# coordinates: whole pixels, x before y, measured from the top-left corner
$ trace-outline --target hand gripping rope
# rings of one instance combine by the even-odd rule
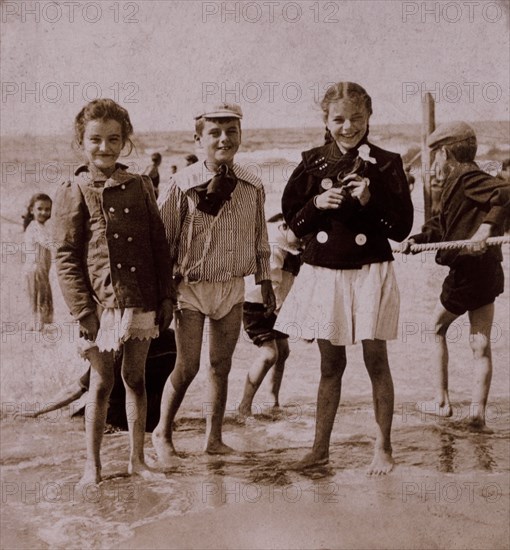
[[[476,244],[476,241],[466,240],[460,240],[456,241],[452,241],[416,244],[411,245],[410,250],[411,253],[415,253],[427,251],[431,251],[462,248],[471,245]],[[498,237],[490,237],[485,241],[488,246],[491,246],[510,243],[510,236],[500,236]],[[392,252],[397,253],[402,253],[402,245],[392,245]]]

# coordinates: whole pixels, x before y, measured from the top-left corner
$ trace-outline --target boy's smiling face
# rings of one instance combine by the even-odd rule
[[[214,169],[223,164],[230,166],[233,164],[234,157],[238,150],[241,143],[241,134],[240,123],[238,119],[228,119],[224,121],[220,119],[205,119],[201,135],[196,134],[195,139],[199,147],[203,149],[206,155],[206,162],[210,170]]]

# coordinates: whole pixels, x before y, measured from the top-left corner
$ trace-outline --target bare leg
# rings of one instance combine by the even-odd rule
[[[147,405],[147,400],[145,386],[145,367],[147,355],[151,340],[128,339],[124,344],[123,349],[122,368],[121,372],[126,392],[126,414],[129,432],[130,444],[130,454],[128,470],[130,474],[139,472],[146,469],[144,455],[144,442]]]
[[[485,426],[485,414],[492,375],[492,361],[490,335],[491,328],[494,316],[494,302],[468,313],[471,327],[470,332],[470,345],[473,353],[474,367],[474,376],[472,389],[471,418],[471,423],[475,426],[481,427]]]
[[[89,394],[90,400],[85,407],[86,451],[87,455],[85,469],[80,484],[97,483],[101,482],[101,472],[100,451],[106,420],[109,398],[114,382],[113,352],[99,352],[98,347],[93,347],[84,352],[92,367],[91,372]]]
[[[278,357],[274,366],[272,376],[272,387],[271,392],[274,399],[274,408],[279,408],[279,393],[284,373],[285,363],[289,356],[290,350],[289,351],[288,339],[278,339],[276,342],[278,350]]]
[[[448,389],[448,369],[449,357],[446,336],[447,331],[452,322],[458,318],[459,316],[446,310],[439,301],[434,311],[434,331],[433,358],[436,380],[436,385],[435,396],[433,400],[420,403],[419,407],[422,413],[445,417],[451,417],[452,411]]]
[[[210,361],[211,403],[212,413],[206,415],[206,438],[205,451],[211,454],[224,454],[234,452],[231,448],[224,444],[222,440],[222,427],[227,398],[228,386],[228,377],[231,367],[233,353],[239,337],[242,317],[242,303],[234,306],[228,314],[219,320],[210,320],[211,337],[210,344]]]
[[[254,397],[265,377],[267,373],[275,363],[278,357],[278,348],[275,340],[264,342],[260,348],[258,354],[249,370],[246,380],[243,397],[239,409],[239,413],[243,416],[252,416],[252,405]]]
[[[177,456],[172,440],[172,434],[173,422],[188,388],[199,371],[203,329],[205,316],[200,312],[189,310],[182,310],[175,313],[175,327],[177,354],[175,366],[165,385],[161,402],[161,412],[159,422],[152,434],[152,441],[160,462],[168,465]]]
[[[297,467],[304,468],[316,465],[325,464],[329,461],[329,451],[330,439],[340,399],[342,378],[346,365],[346,357],[345,346],[334,346],[330,341],[319,339],[318,343],[321,356],[321,377],[318,392],[315,437],[312,449],[301,461],[296,464]]]
[[[80,385],[76,383],[74,385],[67,388],[55,398],[55,400],[47,404],[39,410],[31,412],[26,411],[15,413],[14,417],[31,418],[36,418],[41,415],[60,409],[80,398],[87,390]]]
[[[394,463],[392,456],[391,437],[391,430],[394,405],[394,388],[388,361],[386,342],[381,340],[363,340],[362,344],[365,364],[372,384],[374,412],[377,425],[377,432],[375,446],[374,458],[367,473],[376,475],[385,474],[392,470]]]

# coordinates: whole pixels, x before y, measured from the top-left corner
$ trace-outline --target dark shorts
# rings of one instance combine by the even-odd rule
[[[280,339],[288,338],[288,335],[274,329],[277,316],[273,313],[270,317],[264,317],[264,313],[265,309],[263,304],[258,303],[244,302],[243,307],[243,321],[244,329],[254,344],[260,347],[265,342]]]
[[[504,275],[501,263],[493,258],[485,256],[473,256],[464,258],[457,266],[451,268],[443,284],[440,300],[445,309],[460,316],[467,311],[473,311],[483,306],[493,303],[496,297],[504,291]]]

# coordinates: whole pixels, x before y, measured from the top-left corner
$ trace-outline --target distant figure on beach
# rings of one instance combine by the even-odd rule
[[[51,236],[46,223],[51,217],[52,201],[48,195],[39,193],[32,196],[27,207],[27,211],[23,217],[24,240],[23,245],[22,269],[24,276],[32,317],[27,329],[32,330],[43,331],[44,325],[52,323],[54,314],[52,293],[49,277],[51,262]]]
[[[321,360],[321,376],[318,391],[315,438],[312,450],[295,466],[302,469],[329,462],[330,439],[340,399],[342,378],[346,365],[346,346],[361,342],[365,364],[371,381],[377,433],[374,458],[368,470],[368,474],[385,474],[393,468],[391,429],[394,404],[394,389],[388,361],[386,341],[397,338],[399,310],[399,293],[392,263],[393,257],[388,239],[402,241],[409,234],[413,220],[413,207],[401,157],[397,154],[381,149],[368,141],[369,121],[372,110],[371,98],[362,86],[351,82],[339,82],[329,87],[321,103],[324,121],[333,139],[330,143],[302,153],[302,160],[290,177],[282,196],[282,210],[286,221],[297,237],[304,239],[303,266],[278,316],[278,326],[307,340],[317,339]]]
[[[132,145],[130,138],[133,128],[127,111],[112,100],[104,98],[89,102],[75,118],[75,140],[88,163],[76,169],[75,178],[59,187],[56,200],[54,231],[58,278],[65,301],[74,318],[79,322],[85,356],[92,366],[89,391],[90,399],[85,416],[87,458],[81,483],[99,483],[101,479],[100,447],[104,429],[109,397],[114,383],[114,352],[123,346],[122,375],[126,392],[126,409],[130,439],[129,473],[148,474],[143,452],[147,404],[144,379],[145,363],[151,339],[168,327],[171,321],[174,296],[170,259],[163,225],[158,210],[151,181],[148,177],[131,174],[117,160],[126,145]]]
[[[163,392],[160,422],[153,432],[152,439],[161,464],[171,462],[176,453],[172,439],[173,422],[188,388],[199,371],[205,317],[209,317],[210,403],[204,410],[206,418],[205,452],[212,454],[226,454],[234,451],[222,441],[222,427],[227,398],[228,379],[234,350],[240,333],[245,286],[244,277],[252,274],[260,286],[266,315],[270,316],[275,310],[275,299],[271,283],[269,261],[270,253],[264,211],[265,193],[260,179],[233,161],[241,143],[241,107],[235,103],[204,104],[195,118],[195,142],[205,155],[205,163],[196,163],[179,171],[172,179],[170,186],[159,202],[174,265],[174,277],[177,282],[177,305],[175,313],[177,356],[175,368],[168,379]]]
[[[173,175],[176,173],[177,173],[178,169],[177,165],[171,165],[170,168],[170,174]]]
[[[151,155],[151,159],[152,163],[145,169],[144,174],[149,176],[152,182],[154,189],[155,195],[157,198],[159,191],[159,186],[160,180],[159,167],[162,161],[162,155],[157,152]]]
[[[195,154],[189,154],[185,156],[186,166],[189,166],[198,162],[199,159],[198,158]]]
[[[267,317],[260,286],[253,283],[250,277],[246,279],[245,301],[243,307],[243,320],[244,330],[260,351],[251,364],[246,380],[243,396],[239,408],[240,416],[251,416],[253,399],[268,372],[272,369],[271,393],[274,401],[273,406],[275,410],[279,408],[279,394],[286,361],[289,355],[288,335],[274,328],[278,313],[300,269],[301,240],[297,239],[283,219],[283,214],[278,214],[268,219],[268,236],[271,247],[271,280],[276,299],[276,312]]]
[[[421,233],[411,236],[403,245],[403,251],[409,253],[411,244],[461,240],[472,241],[467,247],[439,250],[436,255],[436,263],[451,268],[443,284],[442,291],[433,314],[433,324],[435,331],[433,342],[433,366],[436,377],[435,399],[420,404],[421,412],[446,417],[453,415],[448,388],[448,364],[449,360],[446,334],[449,326],[460,316],[468,312],[470,327],[470,341],[474,362],[474,374],[470,420],[474,427],[483,427],[492,373],[492,363],[490,334],[493,320],[495,298],[504,290],[504,273],[501,265],[502,255],[500,246],[487,246],[486,241],[491,236],[502,235],[506,218],[510,212],[510,185],[480,170],[474,161],[477,149],[477,141],[475,133],[471,126],[464,122],[454,122],[439,126],[427,139],[427,144],[433,152],[436,178],[441,182],[443,190],[441,196],[438,215],[426,221]]]

